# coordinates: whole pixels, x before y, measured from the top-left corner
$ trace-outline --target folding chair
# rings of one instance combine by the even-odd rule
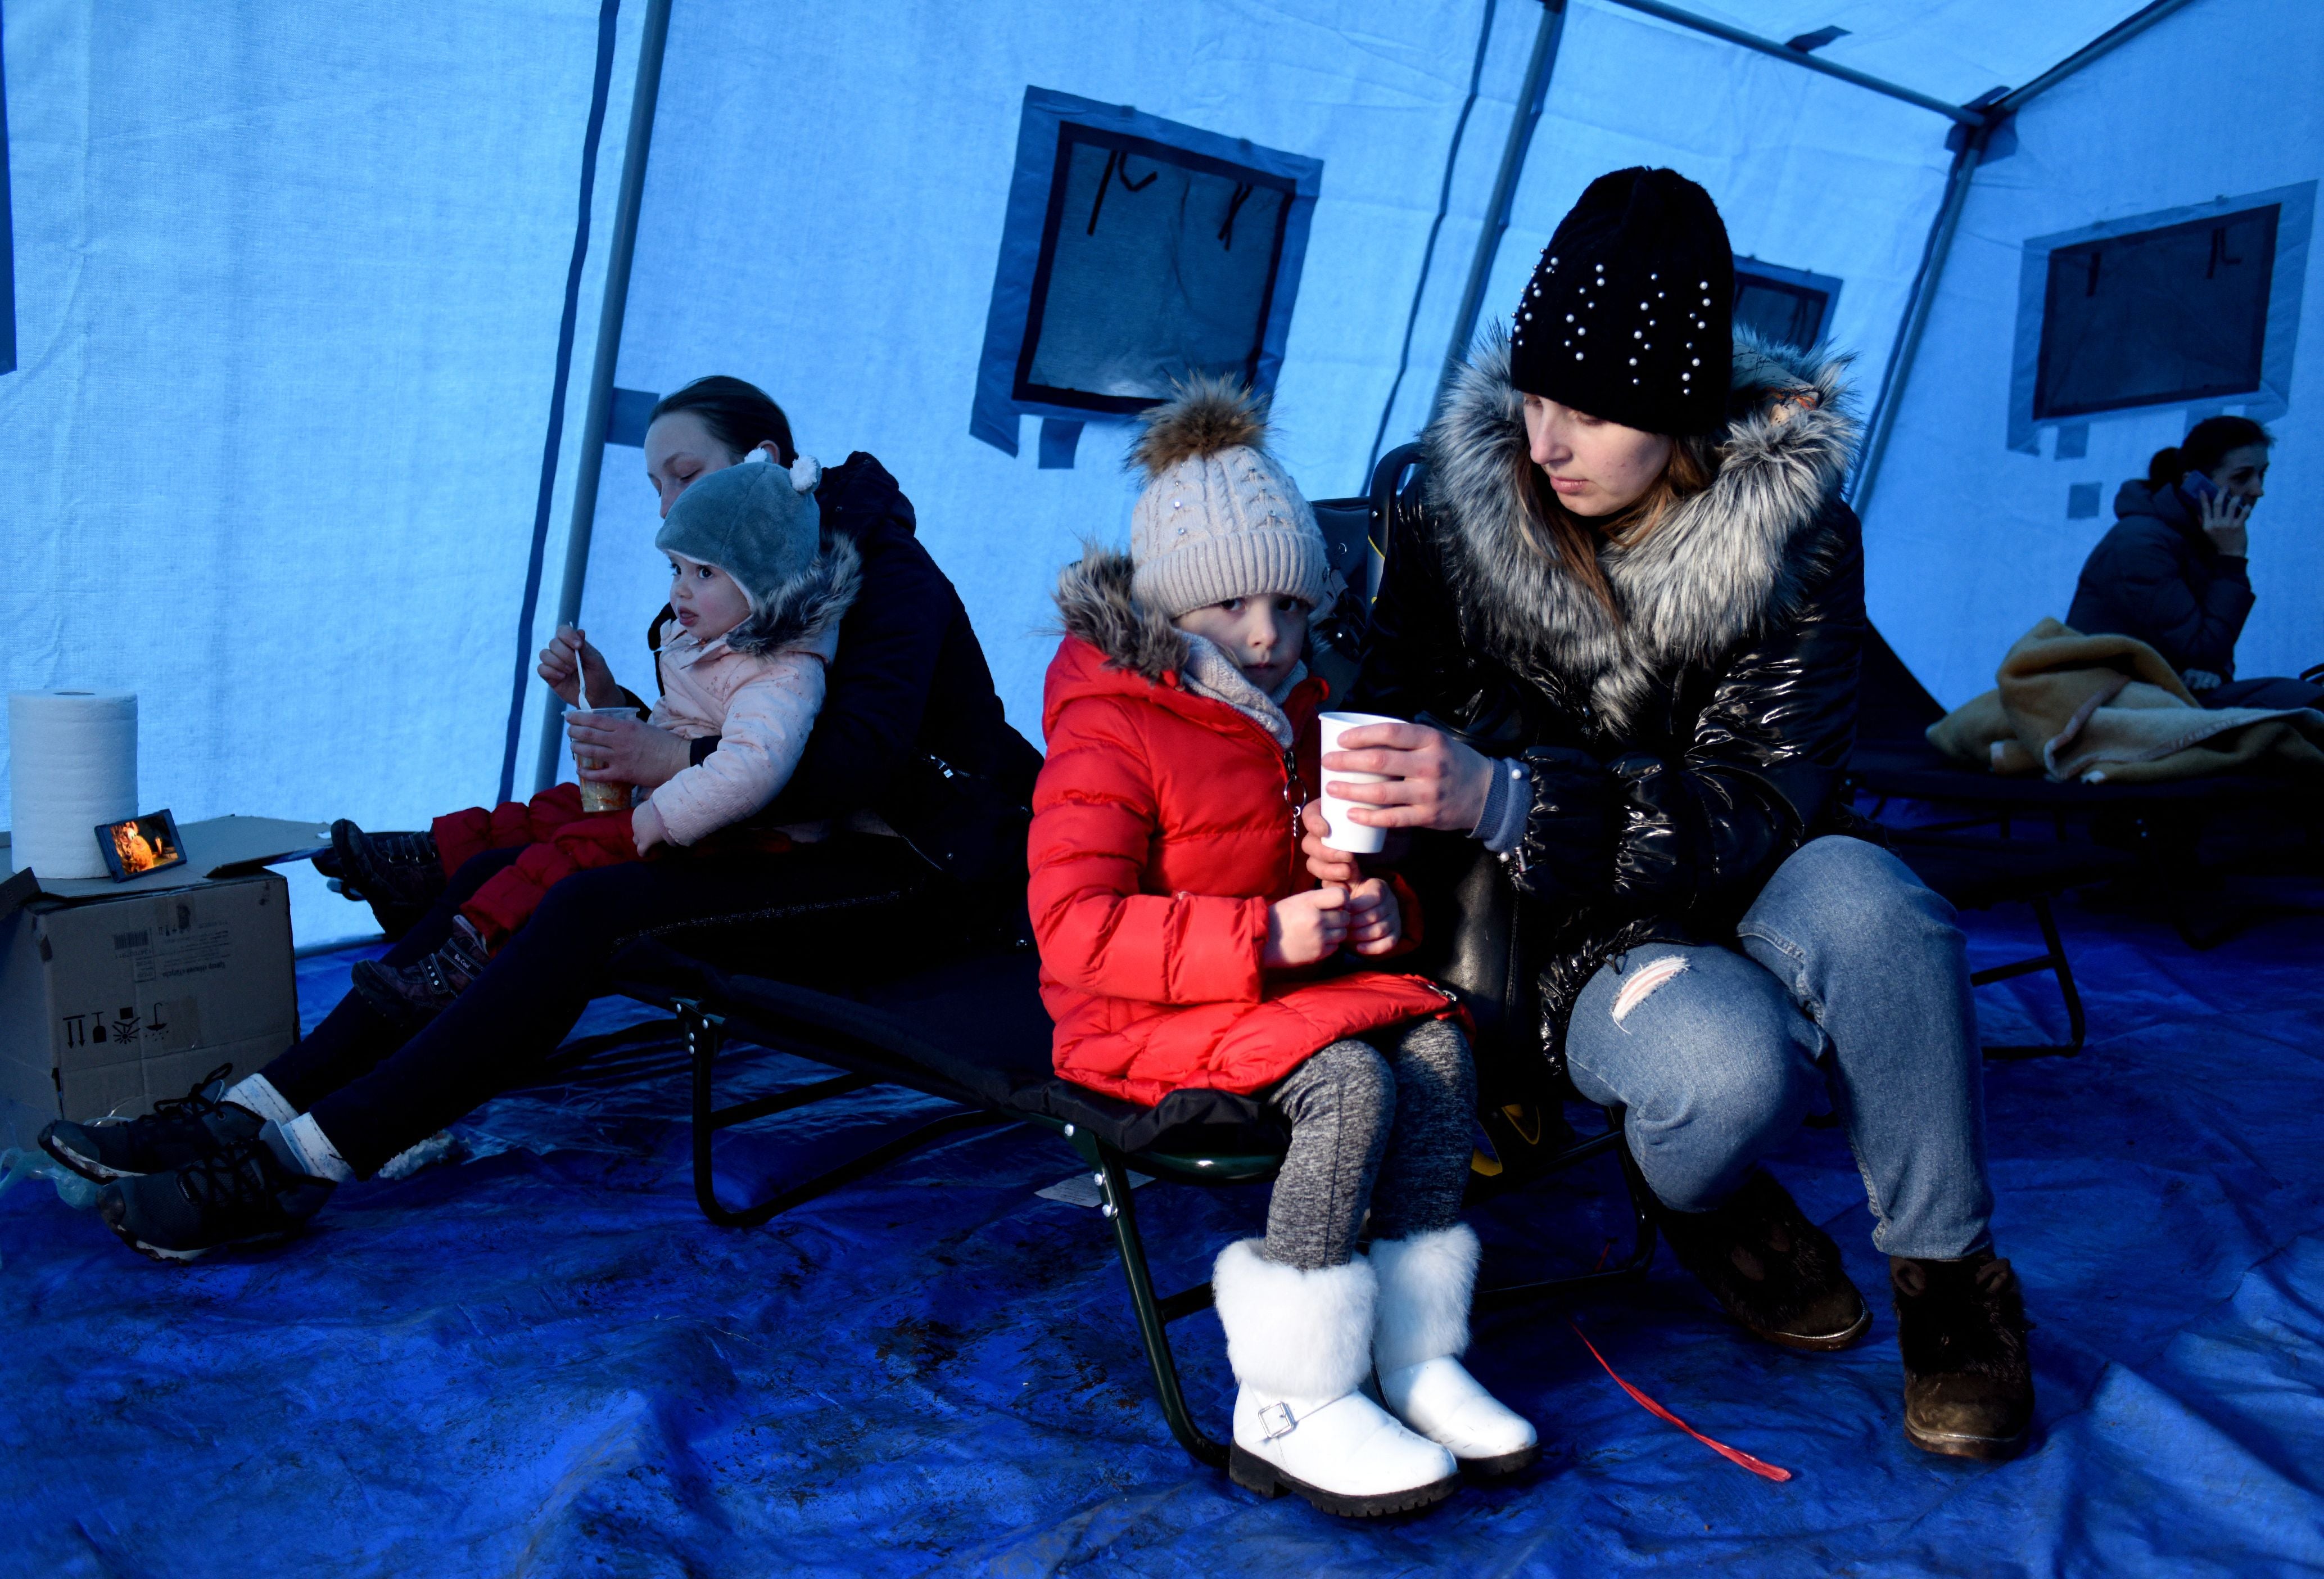
[[[1061,1081],[1050,1069],[1051,1025],[1038,999],[1036,959],[1029,950],[954,959],[899,980],[819,990],[736,973],[649,939],[631,946],[615,962],[615,992],[672,1010],[690,1055],[693,1095],[692,1172],[697,1202],[711,1222],[739,1228],[761,1223],[933,1144],[975,1129],[1024,1124],[1062,1139],[1093,1171],[1129,1288],[1138,1331],[1172,1436],[1199,1462],[1223,1466],[1228,1449],[1197,1426],[1185,1402],[1167,1327],[1213,1303],[1209,1283],[1157,1297],[1138,1226],[1128,1173],[1132,1169],[1175,1183],[1213,1187],[1269,1181],[1280,1166],[1288,1134],[1258,1098],[1213,1091],[1182,1091],[1147,1109]],[[718,1196],[712,1146],[717,1131],[878,1085],[899,1086],[947,1101],[953,1107],[809,1178],[746,1205],[729,1205]],[[721,1106],[715,1097],[716,1067],[729,1035],[830,1067],[833,1076],[769,1096]],[[1654,1233],[1642,1188],[1619,1140],[1617,1126],[1562,1153],[1553,1166],[1560,1170],[1614,1149],[1623,1159],[1639,1242],[1621,1265],[1573,1277],[1542,1279],[1480,1297],[1499,1304],[1642,1273],[1653,1255]]]

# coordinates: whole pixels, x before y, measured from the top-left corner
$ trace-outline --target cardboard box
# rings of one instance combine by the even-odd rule
[[[126,882],[96,880],[48,882],[21,872],[0,886],[0,1095],[20,1146],[50,1119],[142,1114],[161,1099],[183,1095],[211,1068],[231,1062],[237,1076],[258,1069],[292,1044],[299,1032],[287,882],[263,868],[271,861],[303,858],[325,839],[314,824],[230,817],[183,826],[188,863]]]

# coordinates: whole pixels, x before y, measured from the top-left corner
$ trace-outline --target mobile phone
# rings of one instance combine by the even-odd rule
[[[2179,485],[2181,491],[2190,501],[2199,504],[2204,501],[2218,496],[2218,486],[2207,474],[2190,469],[2182,477]]]
[[[126,882],[156,870],[186,863],[184,846],[171,810],[167,809],[99,826],[95,829],[105,859],[115,881]]]

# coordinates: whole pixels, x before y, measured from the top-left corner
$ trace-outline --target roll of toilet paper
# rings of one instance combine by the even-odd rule
[[[11,866],[55,880],[102,877],[109,873],[94,830],[97,826],[137,816],[137,701],[135,694],[60,690],[10,693]]]

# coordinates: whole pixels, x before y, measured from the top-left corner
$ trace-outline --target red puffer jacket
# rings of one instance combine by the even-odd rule
[[[1299,860],[1293,822],[1314,774],[1321,680],[1304,680],[1286,702],[1305,771],[1294,767],[1264,728],[1232,707],[1182,688],[1183,645],[1173,627],[1130,600],[1130,561],[1097,551],[1061,577],[1058,601],[1068,633],[1047,672],[1045,704],[1047,758],[1036,786],[1029,844],[1031,916],[1041,955],[1043,1000],[1056,1024],[1054,1067],[1066,1079],[1147,1105],[1188,1086],[1248,1093],[1277,1083],[1310,1055],[1341,1038],[1448,1011],[1448,995],[1418,976],[1369,970],[1320,977],[1314,972],[1261,971],[1269,903],[1313,885]]]

